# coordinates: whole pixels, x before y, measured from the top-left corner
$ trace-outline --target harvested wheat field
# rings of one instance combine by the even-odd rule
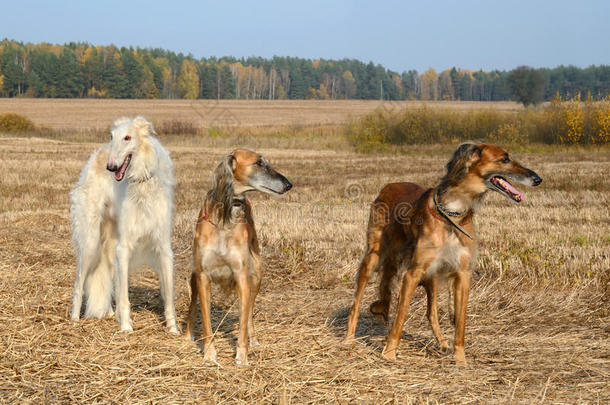
[[[264,263],[264,278],[255,309],[255,324],[261,346],[249,352],[250,367],[237,368],[233,360],[238,318],[233,297],[224,298],[213,288],[212,328],[216,331],[219,366],[204,364],[201,343],[186,342],[165,332],[157,276],[148,269],[132,277],[130,289],[134,334],[121,334],[115,319],[70,321],[68,317],[76,262],[71,248],[68,193],[85,161],[98,144],[6,136],[0,138],[0,354],[0,402],[29,403],[330,403],[608,403],[610,399],[610,214],[609,156],[608,149],[551,149],[515,156],[545,178],[540,188],[524,189],[526,200],[519,206],[496,194],[488,196],[476,219],[480,238],[480,253],[474,269],[466,328],[466,367],[454,366],[451,355],[441,355],[425,318],[425,293],[418,288],[408,315],[396,362],[385,362],[380,355],[387,327],[376,322],[366,310],[376,291],[372,282],[367,289],[354,347],[342,344],[358,261],[363,253],[368,206],[385,182],[409,180],[432,186],[441,176],[452,146],[413,147],[404,155],[359,155],[349,151],[274,149],[273,143],[255,145],[295,186],[281,199],[253,193],[252,198]],[[173,156],[177,181],[174,235],[177,311],[182,328],[188,305],[192,241],[197,213],[213,167],[230,146],[215,146],[206,138],[161,137]],[[442,288],[439,305],[443,332],[452,342],[453,330],[447,314],[447,292]]]
[[[280,126],[293,126],[336,125],[342,124],[353,118],[380,108],[387,110],[397,110],[404,107],[416,108],[425,105],[430,107],[462,110],[491,108],[502,111],[515,111],[523,108],[519,103],[510,102],[389,101],[367,100],[332,100],[327,101],[305,100],[122,100],[96,99],[14,99],[0,98],[0,111],[17,113],[29,117],[36,125],[48,127],[55,130],[86,129],[106,129],[117,116],[142,114],[159,126],[165,123],[177,121],[191,125],[196,128],[250,126],[257,127]]]

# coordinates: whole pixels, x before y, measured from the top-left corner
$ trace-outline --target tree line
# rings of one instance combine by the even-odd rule
[[[353,59],[332,60],[274,56],[270,58],[255,57],[241,58],[230,57],[197,59],[192,56],[161,49],[103,46],[96,46],[86,43],[71,43],[63,45],[24,43],[5,39],[0,42],[0,97],[125,98],[210,99],[323,99],[444,100],[489,101],[518,100],[527,103],[520,94],[533,86],[531,102],[550,99],[557,95],[567,99],[579,93],[590,94],[593,99],[600,99],[610,94],[610,65],[591,66],[587,68],[569,66],[535,69],[520,67],[510,71],[472,71],[454,68],[440,72],[430,69],[422,73],[412,70],[395,72],[372,62],[366,63]]]

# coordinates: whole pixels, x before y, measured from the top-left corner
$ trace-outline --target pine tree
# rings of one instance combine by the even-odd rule
[[[147,96],[141,89],[141,83],[143,75],[142,67],[139,62],[135,57],[132,49],[122,48],[121,51],[121,65],[127,84],[125,88],[125,98],[143,98]]]
[[[222,89],[222,97],[220,98],[227,99],[231,99],[235,98],[235,84],[231,70],[227,64],[223,65],[220,73],[221,77]]]
[[[300,70],[296,69],[295,70],[291,70],[290,75],[290,84],[291,82],[290,88],[289,99],[305,99],[306,88],[305,83],[301,74]]]
[[[58,61],[58,71],[59,79],[57,84],[58,90],[58,96],[67,98],[82,97],[85,93],[85,84],[80,65],[73,51],[67,48],[64,48]]]
[[[453,67],[450,72],[451,84],[454,91],[454,98],[460,99],[462,94],[461,85],[460,74],[455,67]]]

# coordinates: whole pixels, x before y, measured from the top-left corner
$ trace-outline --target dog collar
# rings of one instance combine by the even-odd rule
[[[217,227],[217,224],[216,224],[210,220],[208,214],[207,215],[207,210],[205,206],[205,204],[203,210],[201,217],[200,218],[205,221],[216,227]]]
[[[207,210],[207,199],[206,199],[203,204],[200,220],[202,220],[209,223],[214,226],[217,227],[218,225],[211,220],[208,215]]]
[[[202,214],[200,218],[205,221],[218,228],[218,224],[214,223],[209,217],[207,211],[207,205],[204,201],[203,211]],[[246,207],[245,197],[241,197],[241,198],[238,197],[234,199],[232,206],[235,207],[239,207],[243,209]]]
[[[450,211],[443,207],[442,204],[437,201],[436,196],[436,191],[433,195],[433,199],[435,206],[438,210],[446,215],[453,217],[459,217],[465,214],[467,211],[462,212],[454,211]]]
[[[451,217],[462,216],[468,211],[461,213],[450,211],[446,211],[442,206],[442,205],[437,202],[436,195],[436,191],[434,191],[432,196],[434,205],[439,214],[450,224],[473,241],[473,237],[465,230],[459,225],[452,220]],[[429,204],[427,204],[429,210],[432,215],[436,218],[442,221],[442,219],[436,216],[430,208]]]

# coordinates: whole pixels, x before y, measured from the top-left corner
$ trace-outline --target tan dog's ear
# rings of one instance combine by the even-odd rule
[[[138,130],[139,134],[144,136],[149,135],[156,135],[156,133],[154,127],[152,123],[142,116],[138,116],[134,118],[133,123],[134,127]]]
[[[232,153],[224,156],[219,164],[214,171],[213,176],[213,187],[210,193],[212,197],[220,204],[221,210],[220,216],[223,223],[228,223],[231,218],[231,210],[233,205],[234,187],[234,181],[233,172],[236,166],[236,160]]]
[[[115,128],[128,122],[132,120],[128,117],[124,116],[125,117],[120,117],[116,119],[115,120],[113,123],[113,128]]]

